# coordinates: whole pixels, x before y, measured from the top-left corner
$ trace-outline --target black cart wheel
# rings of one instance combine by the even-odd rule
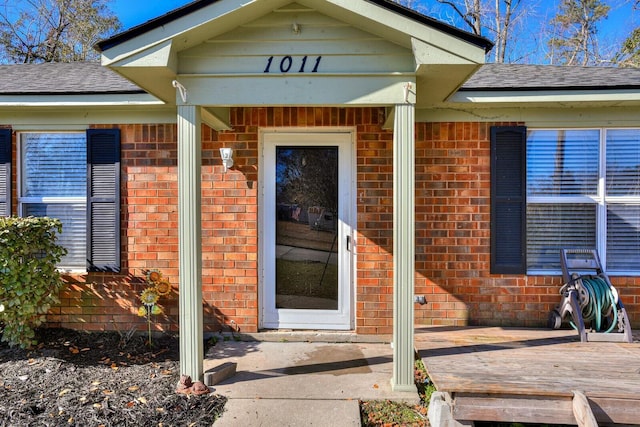
[[[548,318],[548,322],[547,324],[550,329],[560,329],[562,323],[562,319],[560,315],[557,310],[552,310],[549,314]]]

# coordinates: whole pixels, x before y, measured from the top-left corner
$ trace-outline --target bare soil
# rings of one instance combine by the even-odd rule
[[[215,394],[187,395],[175,393],[180,378],[179,365],[179,345],[177,337],[168,335],[156,338],[148,345],[146,335],[130,336],[117,333],[90,333],[59,329],[43,329],[38,332],[39,345],[29,350],[10,348],[4,343],[0,344],[0,426],[22,427],[28,426],[210,426],[222,413],[227,398]]]

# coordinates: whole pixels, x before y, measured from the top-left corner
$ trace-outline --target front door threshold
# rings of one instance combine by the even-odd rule
[[[299,330],[277,329],[263,329],[258,332],[235,334],[242,340],[250,341],[281,342],[321,342],[344,343],[390,343],[392,338],[391,335],[378,335],[358,334],[354,331]]]

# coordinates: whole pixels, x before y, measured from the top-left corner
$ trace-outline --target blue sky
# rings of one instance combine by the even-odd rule
[[[147,21],[175,9],[192,2],[192,0],[155,0],[147,2],[141,2],[129,0],[112,0],[111,8],[120,19],[123,24],[124,28],[129,28]],[[624,7],[624,0],[604,0],[613,7],[612,8],[610,15],[602,30],[608,32],[627,32],[622,30],[633,22],[637,22],[638,12],[633,13],[628,6]],[[556,5],[560,0],[525,0],[538,5],[536,8],[541,18],[545,16],[553,16]],[[429,3],[434,3],[435,1],[424,0],[419,2],[427,7]]]
[[[606,52],[617,48],[624,39],[630,34],[632,30],[640,25],[640,11],[633,10],[631,6],[632,0],[603,0],[611,6],[608,19],[600,24],[599,30],[600,52],[607,56]],[[112,0],[110,4],[111,8],[121,21],[124,29],[141,24],[149,20],[162,15],[172,10],[192,2],[192,0],[158,0],[144,1],[122,0]],[[532,12],[527,19],[535,22],[546,23],[555,15],[556,8],[560,0],[522,0],[524,5],[529,6]],[[434,16],[430,11],[436,0],[421,0],[416,7],[420,12],[430,15],[437,19],[447,21],[447,16]],[[526,31],[522,35],[538,46],[540,41],[535,40],[541,36],[533,32],[527,35]],[[544,62],[544,56],[536,58],[532,57],[528,62],[540,63]],[[532,50],[537,48],[527,46],[518,48]],[[463,25],[456,25],[461,28],[467,30]]]
[[[117,15],[122,23],[124,29],[137,25],[164,14],[172,10],[192,2],[192,0],[159,0],[143,1],[121,0],[112,0],[110,7],[113,12]]]

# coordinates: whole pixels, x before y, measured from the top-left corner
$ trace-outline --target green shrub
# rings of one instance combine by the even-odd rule
[[[9,217],[0,219],[0,325],[3,326],[2,341],[6,341],[12,346],[28,347],[36,343],[34,329],[46,320],[45,316],[52,304],[59,302],[58,293],[64,285],[57,270],[56,266],[68,251],[56,243],[58,233],[63,229],[60,220],[43,217],[29,217],[25,218]]]

